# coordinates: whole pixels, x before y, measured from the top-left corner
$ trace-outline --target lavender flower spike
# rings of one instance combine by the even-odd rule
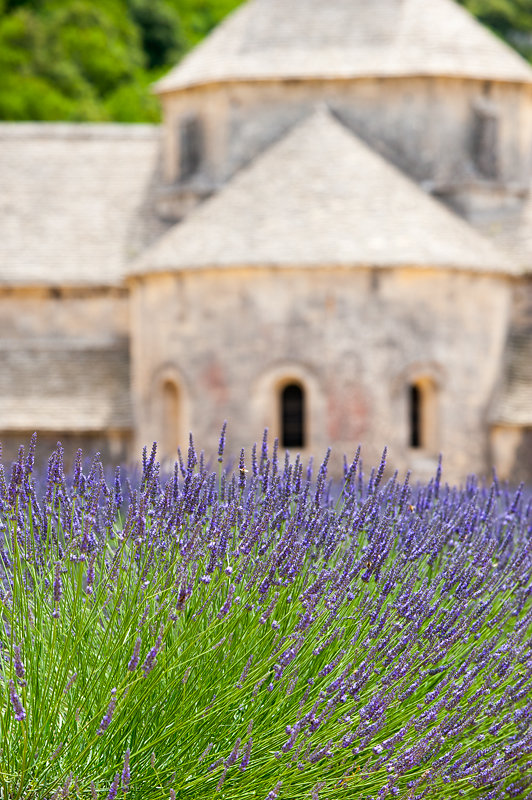
[[[61,600],[62,596],[62,582],[60,572],[60,562],[56,562],[54,569],[53,593],[54,609],[51,617],[58,618],[59,616],[59,604]]]
[[[130,774],[130,749],[128,748],[125,753],[124,760],[124,764],[122,774],[122,788],[125,795],[129,788],[131,775]]]
[[[158,637],[155,644],[151,649],[148,654],[142,666],[145,678],[151,672],[156,663],[158,653],[161,647],[162,641],[162,631]]]
[[[128,666],[128,670],[131,672],[135,671],[138,666],[140,658],[139,659],[141,643],[141,639],[139,636],[136,640],[133,652],[130,660]]]
[[[117,796],[118,789],[120,781],[120,773],[118,772],[115,776],[111,785],[108,795],[107,800],[114,800]]]
[[[20,646],[15,645],[13,648],[14,654],[14,658],[15,672],[17,676],[20,680],[23,680],[25,676],[25,669],[23,664],[21,660],[20,650]]]
[[[277,798],[282,786],[282,781],[279,781],[276,785],[272,791],[270,791],[266,798],[266,800],[274,800]]]
[[[227,425],[227,421],[224,421],[221,431],[219,443],[218,454],[218,461],[221,463],[223,460],[223,455],[225,447],[226,431]]]
[[[106,731],[110,724],[115,710],[116,704],[116,688],[111,689],[111,699],[108,706],[107,710],[100,723],[97,733],[97,735],[102,735]]]
[[[64,690],[64,694],[67,694],[70,689],[76,680],[77,678],[77,672],[74,672],[69,679],[66,685]]]
[[[250,737],[246,745],[245,751],[240,765],[240,770],[243,771],[246,769],[249,763],[253,741],[254,740]]]
[[[13,680],[10,680],[10,687],[9,694],[12,705],[15,715],[15,721],[22,721],[25,719],[26,715],[25,709],[23,707],[20,699],[15,689],[15,685]]]

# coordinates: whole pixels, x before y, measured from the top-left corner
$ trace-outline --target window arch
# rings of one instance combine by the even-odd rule
[[[281,389],[280,396],[280,442],[282,447],[289,448],[304,448],[306,441],[306,419],[305,421],[306,411],[305,392],[301,383],[297,382],[292,382],[287,384]]]
[[[177,450],[177,446],[179,441],[179,393],[178,388],[174,381],[167,379],[163,382],[162,389],[162,429],[173,451]]]
[[[192,114],[185,117],[180,121],[179,128],[179,176],[180,180],[186,180],[193,177],[200,170],[203,158],[204,144],[203,127],[200,119],[196,114]]]
[[[500,109],[490,98],[488,89],[487,93],[477,99],[473,106],[474,114],[473,143],[473,158],[475,167],[479,175],[487,179],[494,180],[498,178],[500,170],[499,157],[500,122]]]
[[[159,456],[162,461],[174,461],[177,457],[177,448],[182,442],[182,433],[183,399],[178,382],[172,375],[164,374],[156,381],[154,396],[155,403],[153,407],[154,418],[153,423],[153,429],[157,439]]]
[[[425,451],[435,451],[437,447],[437,404],[436,387],[433,381],[427,377],[422,377],[409,382],[407,389],[408,415],[408,435],[410,448]]]

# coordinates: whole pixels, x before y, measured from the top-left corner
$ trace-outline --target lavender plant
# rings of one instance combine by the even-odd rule
[[[357,454],[336,491],[327,480],[328,454],[316,475],[299,458],[279,464],[276,445],[269,454],[266,439],[247,465],[243,453],[234,472],[211,472],[192,444],[168,480],[162,478],[155,448],[144,456],[140,480],[122,485],[119,470],[108,483],[98,457],[84,472],[80,453],[70,480],[64,476],[62,446],[53,453],[42,488],[33,476],[35,439],[6,474],[0,466],[1,573],[0,726],[0,797],[4,800],[48,800],[66,798],[149,800],[364,799],[527,798],[532,794],[532,511],[521,490],[513,494],[495,480],[490,487],[471,479],[463,489],[442,486],[440,472],[426,485],[412,488],[396,476],[384,483],[384,459],[365,481]]]

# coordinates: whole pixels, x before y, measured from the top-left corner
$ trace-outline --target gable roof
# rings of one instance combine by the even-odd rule
[[[2,342],[0,348],[0,430],[93,431],[130,429],[132,424],[129,377],[129,356],[127,347],[106,347],[101,344],[49,342],[43,340],[34,342]]]
[[[168,271],[204,267],[227,267],[257,265],[302,267],[343,265],[422,266],[514,273],[515,269],[509,257],[501,255],[491,243],[458,217],[426,194],[415,184],[346,129],[324,109],[318,109],[313,115],[295,127],[282,139],[240,172],[215,196],[193,211],[185,220],[168,231],[132,265],[132,272]]]
[[[155,84],[155,91],[162,93],[213,82],[324,78],[389,77],[421,75],[451,76],[532,83],[532,69],[529,64],[452,0],[310,0],[250,0],[234,12],[202,43],[167,75]]]
[[[115,285],[121,282],[127,262],[165,229],[156,219],[153,202],[150,198],[157,170],[160,132],[157,126],[138,125],[21,123],[2,123],[0,130],[0,285]]]

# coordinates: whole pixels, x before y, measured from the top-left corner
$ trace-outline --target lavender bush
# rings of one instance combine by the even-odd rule
[[[144,456],[142,475],[133,487],[119,475],[107,482],[99,459],[83,472],[80,454],[71,479],[65,479],[60,445],[49,460],[47,479],[41,490],[33,477],[34,439],[26,455],[22,449],[8,477],[0,469],[0,515],[2,536],[0,677],[2,682],[0,762],[1,800],[50,800],[56,798],[159,800],[392,798],[528,798],[532,792],[532,551],[532,510],[520,491],[513,494],[496,482],[487,487],[471,479],[463,489],[441,487],[439,472],[428,485],[412,488],[396,476],[384,482],[384,462],[364,480],[357,455],[335,492],[327,481],[327,456],[316,475],[298,459],[278,464],[276,445],[269,454],[266,441],[232,472],[211,473],[193,447],[168,480],[162,480],[154,449]]]

